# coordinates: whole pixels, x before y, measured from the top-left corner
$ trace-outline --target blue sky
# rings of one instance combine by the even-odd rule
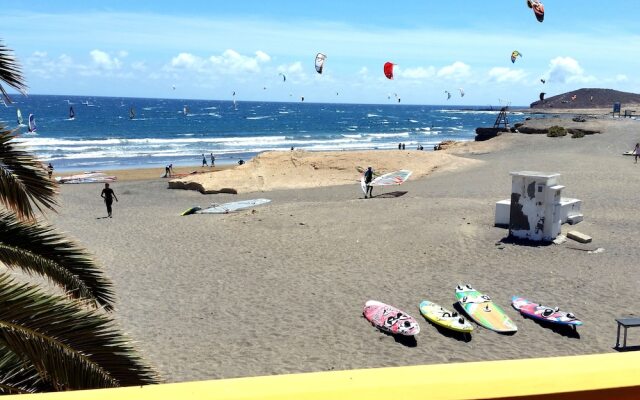
[[[166,98],[230,99],[235,90],[237,100],[296,101],[303,95],[308,102],[384,103],[394,101],[395,93],[406,104],[486,105],[508,100],[521,106],[536,100],[541,90],[551,95],[583,87],[603,87],[635,92],[640,91],[640,79],[636,73],[640,59],[640,29],[636,19],[640,12],[640,2],[633,0],[592,1],[545,0],[545,21],[539,24],[524,0],[476,1],[328,1],[320,2],[251,0],[167,2],[161,1],[58,2],[2,0],[4,30],[0,36],[15,53],[23,67],[31,93]],[[313,66],[316,52],[327,54],[324,73],[318,76]],[[397,63],[394,80],[386,80],[381,69],[385,61]],[[513,65],[510,60],[511,52],[517,49],[524,55]],[[464,88],[465,97],[458,96],[458,88]],[[455,93],[447,102],[445,91]],[[284,83],[279,73],[288,76]]]

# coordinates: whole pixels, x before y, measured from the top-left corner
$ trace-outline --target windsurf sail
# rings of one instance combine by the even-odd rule
[[[389,173],[385,174],[374,179],[371,183],[372,186],[378,186],[399,185],[405,182],[411,175],[413,171],[407,170],[400,170]]]
[[[23,117],[20,109],[17,109],[17,113],[16,111],[17,117],[17,121],[19,125],[23,125]]]
[[[31,132],[36,132],[37,129],[35,121],[35,116],[32,114],[30,114],[28,120],[28,131]]]
[[[69,113],[69,119],[73,119],[75,118],[75,114],[74,110],[72,106],[70,106]]]
[[[114,176],[108,176],[104,173],[95,171],[97,172],[87,172],[85,173],[62,177],[57,177],[56,181],[61,184],[69,184],[92,183],[107,183],[116,181],[118,179]]]
[[[135,111],[133,107],[130,108],[129,117],[130,119],[134,119],[135,117]]]
[[[185,105],[183,108],[183,114],[186,116],[189,112],[189,110],[187,106]]]
[[[322,74],[326,57],[327,56],[322,53],[318,53],[316,56],[315,61],[315,68],[318,74]]]
[[[394,64],[390,62],[386,62],[383,67],[383,71],[386,78],[391,79],[393,79],[393,69],[395,64]]]

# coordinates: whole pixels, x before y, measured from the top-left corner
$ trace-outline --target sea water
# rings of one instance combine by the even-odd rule
[[[404,143],[407,150],[423,146],[426,151],[444,140],[474,140],[476,126],[493,126],[500,107],[470,107],[387,104],[339,104],[263,102],[156,99],[30,95],[13,97],[14,103],[0,109],[0,121],[6,128],[19,130],[21,142],[44,162],[51,162],[57,170],[87,170],[148,167],[163,167],[171,163],[175,165],[200,165],[203,153],[209,163],[212,152],[219,164],[235,163],[240,159],[246,160],[264,151],[299,149],[311,151],[338,151],[384,149],[397,149],[399,143]],[[19,107],[25,120],[33,113],[38,127],[35,133],[28,132],[26,126],[17,126],[16,111]],[[510,123],[522,120],[528,115],[521,112],[510,112]],[[74,108],[75,118],[69,119],[69,107]],[[130,118],[131,108],[136,116]]]

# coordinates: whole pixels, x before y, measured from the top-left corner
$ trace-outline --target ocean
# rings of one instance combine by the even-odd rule
[[[378,149],[397,149],[399,143],[404,143],[407,149],[416,149],[420,144],[427,150],[444,140],[474,140],[476,127],[493,125],[500,108],[413,105],[391,104],[337,104],[264,102],[224,101],[32,95],[27,97],[14,95],[12,105],[0,108],[0,120],[7,128],[20,130],[20,140],[44,162],[51,162],[57,170],[101,170],[130,168],[163,167],[171,163],[175,165],[200,165],[203,155],[215,154],[217,164],[231,164],[269,150],[288,150],[292,147],[312,151],[340,151]],[[509,115],[511,124],[524,119],[529,114],[512,111]],[[26,126],[29,114],[34,114],[37,131],[29,133]],[[16,114],[19,108],[24,118],[24,125],[18,126]],[[70,106],[74,110],[75,118],[69,119]],[[135,114],[131,119],[130,110]]]

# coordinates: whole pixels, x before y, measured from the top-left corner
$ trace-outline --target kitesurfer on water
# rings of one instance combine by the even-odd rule
[[[365,172],[364,173],[364,179],[366,186],[365,198],[369,197],[370,199],[372,196],[372,191],[373,187],[370,183],[372,182],[373,178],[373,172],[372,167],[369,166]]]
[[[112,218],[112,204],[114,197],[117,203],[118,200],[117,197],[114,192],[109,186],[109,183],[105,183],[105,186],[101,193],[101,197],[104,199],[106,206],[109,218]]]

